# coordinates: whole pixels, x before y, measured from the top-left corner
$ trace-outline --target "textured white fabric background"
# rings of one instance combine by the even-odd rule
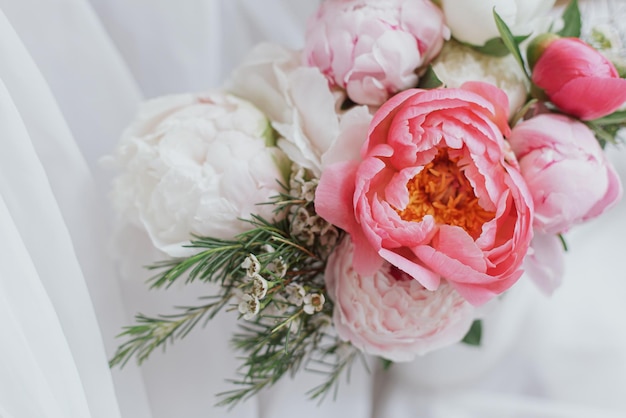
[[[484,348],[452,347],[406,365],[396,365],[387,372],[354,370],[350,385],[342,385],[339,400],[316,406],[301,395],[315,383],[315,376],[304,374],[294,381],[287,380],[231,411],[214,408],[214,393],[224,389],[223,379],[229,377],[237,362],[225,339],[234,323],[227,315],[162,354],[157,352],[145,365],[109,372],[106,363],[117,345],[114,336],[136,311],[148,313],[166,312],[174,304],[183,304],[211,291],[201,287],[172,289],[166,293],[147,292],[142,282],[146,274],[135,266],[115,264],[110,246],[113,221],[106,199],[110,174],[97,163],[101,156],[110,153],[141,99],[168,93],[198,90],[216,86],[254,43],[267,39],[296,48],[302,44],[303,22],[318,2],[311,0],[0,0],[0,418],[106,418],[293,417],[487,417],[626,417],[626,274],[622,265],[626,227],[626,200],[600,219],[570,232],[565,283],[550,300],[542,296],[530,285],[522,283],[488,316]],[[617,0],[585,0],[585,18],[609,21],[626,17],[625,3]],[[143,261],[151,261],[138,231],[127,231],[119,244]],[[626,183],[626,150],[611,149],[610,156]]]

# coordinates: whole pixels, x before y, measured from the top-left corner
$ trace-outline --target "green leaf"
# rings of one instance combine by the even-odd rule
[[[474,346],[479,346],[481,342],[482,334],[482,320],[475,320],[470,328],[470,329],[462,341],[463,343]]]
[[[604,126],[605,125],[613,125],[615,124],[622,125],[626,124],[626,111],[617,111],[602,118],[596,119],[593,121],[595,124]]]
[[[506,47],[512,55],[513,55],[523,71],[527,78],[530,79],[525,66],[524,61],[519,48],[519,45],[516,41],[516,39],[502,18],[499,16],[494,7],[493,12],[494,19],[499,32],[503,42]]]
[[[594,133],[596,138],[603,149],[605,148],[606,144],[615,144],[619,143],[617,134],[624,125],[623,123],[598,123],[598,122],[610,117],[611,115],[607,116],[607,117],[591,121],[586,121],[585,123]]]
[[[497,57],[503,57],[509,54],[510,52],[501,37],[496,37],[489,40],[482,46],[472,46],[475,50],[486,55]],[[515,43],[519,45],[522,42],[527,39],[531,35],[524,35],[522,36],[514,36]]]
[[[564,12],[562,18],[564,22],[564,26],[557,34],[563,37],[580,37],[581,33],[581,29],[582,23],[581,16],[577,0],[572,0],[567,7]]]
[[[383,370],[387,371],[393,365],[393,361],[387,359],[381,358],[381,359]]]
[[[444,84],[437,76],[434,70],[430,64],[426,71],[420,78],[418,85],[419,88],[426,89],[432,89],[440,87]]]

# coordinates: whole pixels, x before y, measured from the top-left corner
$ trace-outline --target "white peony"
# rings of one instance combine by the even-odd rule
[[[493,8],[500,15],[510,28],[514,35],[528,35],[539,27],[543,27],[547,21],[547,16],[556,0],[482,0],[478,1],[456,0],[441,0],[442,7],[446,21],[453,35],[457,40],[475,45],[484,45],[488,40],[500,36],[493,17]]]
[[[527,91],[527,81],[523,72],[511,54],[500,58],[483,54],[469,47],[454,41],[449,41],[444,46],[440,54],[432,64],[434,70],[438,78],[448,87],[457,88],[467,81],[481,81],[495,85],[505,92],[509,100],[510,117],[514,117],[516,113],[526,101]]]
[[[239,218],[250,219],[252,213],[270,219],[274,217],[272,205],[260,205],[282,191],[278,181],[285,182],[280,166],[287,166],[283,153],[273,145],[273,135],[266,116],[248,102],[221,92],[167,96],[146,102],[133,123],[124,133],[112,159],[121,172],[114,181],[112,196],[114,204],[122,215],[146,229],[155,247],[172,256],[188,256],[194,252],[182,246],[189,242],[192,234],[229,239],[251,227]]]
[[[332,151],[338,137],[345,134],[353,135],[357,129],[361,137],[361,145],[365,140],[371,115],[366,106],[355,107],[344,113],[339,109],[345,98],[345,93],[331,90],[327,80],[318,69],[302,65],[300,53],[274,44],[261,44],[254,49],[241,66],[234,70],[227,84],[229,91],[251,102],[264,112],[272,122],[272,126],[280,135],[277,144],[293,162],[300,166],[310,170],[315,177],[319,177],[328,158],[327,154]],[[358,153],[360,146],[354,151]]]

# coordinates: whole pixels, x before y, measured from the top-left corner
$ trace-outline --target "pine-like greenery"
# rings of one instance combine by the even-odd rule
[[[137,314],[134,325],[125,327],[119,337],[125,339],[110,361],[110,366],[122,367],[134,357],[140,365],[157,348],[165,348],[176,340],[184,338],[199,324],[205,324],[223,310],[236,310],[242,295],[248,291],[251,283],[242,264],[251,253],[259,260],[261,274],[269,284],[266,296],[260,300],[259,313],[248,321],[241,317],[239,331],[232,336],[232,344],[241,354],[241,364],[235,377],[230,382],[234,388],[218,395],[220,405],[232,406],[273,384],[286,374],[294,374],[303,368],[326,375],[323,383],[309,392],[311,398],[322,398],[337,386],[343,372],[349,369],[357,355],[357,351],[331,334],[330,320],[333,305],[325,292],[323,274],[328,249],[321,245],[318,237],[308,243],[293,235],[292,223],[300,211],[313,214],[312,203],[284,195],[272,203],[286,214],[282,220],[271,222],[255,216],[250,222],[251,229],[230,241],[198,236],[188,246],[199,251],[191,257],[164,261],[149,267],[158,273],[149,281],[151,288],[166,289],[177,281],[193,282],[197,281],[219,284],[217,294],[202,298],[197,306],[179,307],[174,314],[152,316]],[[324,294],[325,302],[319,312],[306,313],[302,301],[291,300],[286,293],[290,285],[296,285],[308,294]],[[277,271],[276,265],[286,266],[285,271]]]

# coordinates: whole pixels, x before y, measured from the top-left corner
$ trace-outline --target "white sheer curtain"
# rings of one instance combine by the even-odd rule
[[[315,376],[303,374],[294,381],[288,379],[231,411],[215,408],[213,394],[224,389],[223,379],[232,376],[237,361],[225,338],[233,327],[233,317],[226,315],[162,353],[157,353],[140,368],[132,365],[110,372],[106,363],[118,343],[114,337],[136,311],[150,313],[167,312],[172,305],[192,302],[209,290],[198,286],[159,293],[148,292],[142,282],[147,273],[115,264],[109,247],[113,222],[106,199],[110,174],[101,168],[97,160],[111,150],[142,98],[174,92],[191,91],[216,86],[254,43],[267,39],[297,48],[302,43],[303,22],[319,1],[309,0],[79,0],[0,0],[0,336],[0,417],[191,418],[213,416],[260,418],[339,416],[370,417],[617,417],[626,415],[626,279],[621,261],[626,233],[625,201],[604,217],[570,233],[565,285],[549,300],[523,284],[488,318],[484,348],[453,347],[383,373],[355,370],[349,386],[343,384],[337,401],[328,400],[319,407],[304,400],[303,392],[315,384]],[[126,231],[124,251],[133,251],[141,262],[151,261],[137,231]],[[626,182],[626,149],[609,152],[622,178]],[[593,9],[601,19],[610,17],[606,7],[619,1],[593,2]]]

